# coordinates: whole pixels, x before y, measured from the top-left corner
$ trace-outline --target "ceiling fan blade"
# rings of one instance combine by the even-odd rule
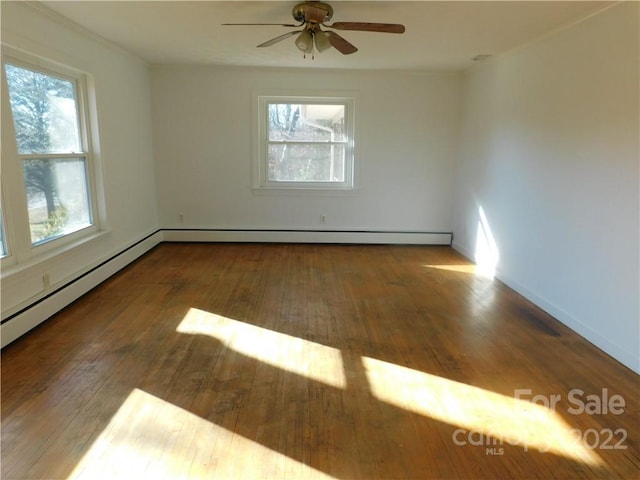
[[[367,31],[389,33],[405,33],[405,27],[400,24],[377,23],[357,22],[336,22],[331,25],[324,25],[327,27],[340,30]]]
[[[292,36],[301,32],[301,30],[297,30],[295,31],[291,31],[279,36],[265,42],[261,44],[257,45],[257,47],[267,47],[272,45]]]
[[[297,24],[290,24],[268,23],[223,23],[222,26],[272,26],[295,27],[299,27],[303,25],[305,23]]]
[[[331,45],[343,54],[347,55],[354,53],[358,50],[355,46],[336,33],[328,30],[327,34]]]

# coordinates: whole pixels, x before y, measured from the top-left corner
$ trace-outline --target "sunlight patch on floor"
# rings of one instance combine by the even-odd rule
[[[346,382],[340,350],[300,338],[277,332],[194,308],[192,307],[176,329],[179,333],[207,335],[218,340],[235,351],[271,366],[341,389],[346,388]]]
[[[492,447],[494,439],[507,445],[517,445],[521,448],[551,453],[592,465],[602,464],[600,457],[577,440],[570,427],[556,412],[531,402],[514,398],[372,358],[362,357],[372,395],[378,399],[394,406],[465,429],[456,438],[463,442],[467,433],[473,433],[475,438],[484,438]],[[459,448],[474,448],[467,445]],[[454,442],[452,437],[452,445],[460,445]]]
[[[452,264],[450,265],[424,265],[424,267],[460,273],[479,274],[481,273],[481,269],[477,265],[473,264]]]
[[[232,479],[293,478],[328,479],[333,478],[298,461],[227,430],[157,397],[138,389],[134,389],[76,467],[68,479],[87,479],[91,480],[110,479],[129,480],[154,479]]]

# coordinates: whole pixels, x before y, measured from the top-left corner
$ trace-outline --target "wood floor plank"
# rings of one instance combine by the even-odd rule
[[[640,378],[497,280],[474,273],[474,266],[449,247],[257,244],[162,244],[24,337],[1,351],[2,479],[191,478],[276,479],[404,479],[637,478],[640,474]],[[575,412],[577,399],[604,394],[625,399],[621,414]],[[559,396],[553,409],[515,398],[517,390],[527,390],[540,401]]]

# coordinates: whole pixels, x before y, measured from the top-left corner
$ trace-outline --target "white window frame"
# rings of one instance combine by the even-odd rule
[[[2,81],[2,179],[5,244],[8,253],[2,259],[2,267],[18,265],[26,262],[30,263],[41,256],[48,256],[68,249],[92,239],[107,231],[106,213],[104,203],[104,191],[98,180],[102,178],[100,174],[97,125],[97,116],[95,112],[95,92],[91,91],[93,83],[90,75],[74,68],[41,58],[7,46],[2,46]],[[40,155],[22,154],[18,151],[17,142],[10,102],[5,68],[5,64],[9,64],[73,82],[75,88],[77,113],[80,133],[81,151],[65,154],[46,154]],[[76,231],[41,241],[34,244],[31,239],[23,165],[24,161],[33,158],[83,158],[85,163],[86,178],[91,224]]]
[[[254,150],[253,186],[255,190],[276,191],[305,191],[349,191],[355,188],[354,180],[355,156],[356,95],[352,92],[343,94],[288,94],[258,93],[254,95],[254,127],[255,131]],[[269,143],[268,134],[268,105],[278,103],[294,103],[318,105],[345,105],[345,141],[339,143],[345,147],[344,172],[344,181],[309,182],[303,181],[270,181],[268,177],[268,147]],[[328,142],[316,142],[321,145],[326,145]]]

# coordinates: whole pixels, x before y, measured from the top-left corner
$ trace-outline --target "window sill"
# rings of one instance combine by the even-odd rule
[[[59,256],[101,240],[111,234],[111,229],[95,231],[94,232],[76,240],[46,251],[24,260],[16,260],[12,257],[7,257],[7,260],[14,260],[11,264],[2,267],[1,278],[2,279],[12,276],[30,268],[51,260]]]
[[[346,187],[334,188],[290,187],[283,188],[281,187],[252,187],[252,194],[258,196],[357,196],[360,192],[360,188],[354,188]]]

